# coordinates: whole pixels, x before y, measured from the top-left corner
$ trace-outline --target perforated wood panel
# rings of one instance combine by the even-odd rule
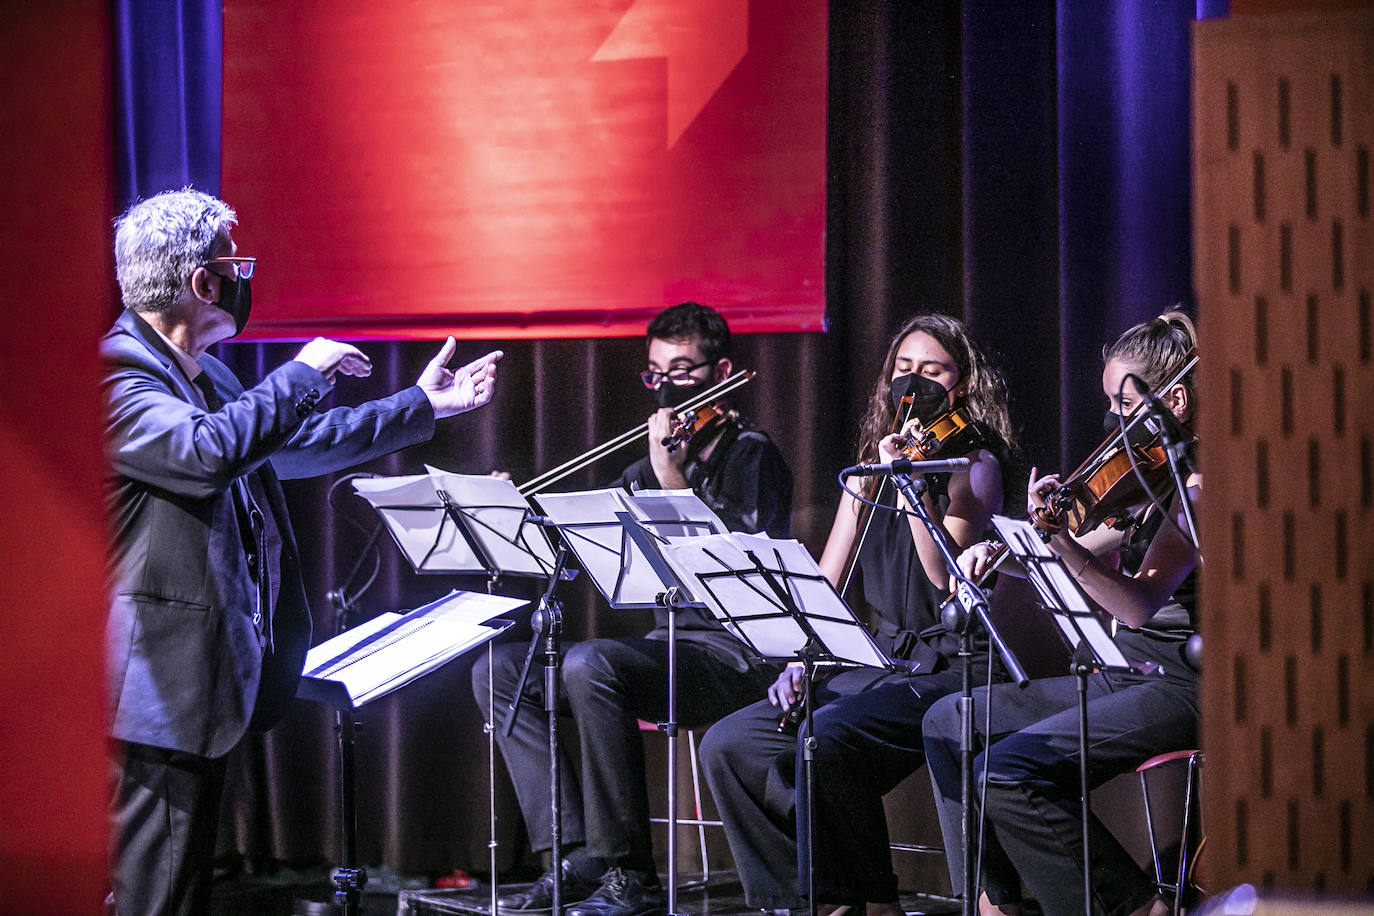
[[[1371,363],[1371,292],[1374,288],[1374,234],[1370,213],[1371,152],[1374,138],[1374,14],[1368,10],[1320,16],[1266,16],[1199,23],[1195,31],[1194,150],[1195,278],[1202,324],[1203,616],[1205,647],[1202,726],[1205,751],[1206,884],[1215,889],[1248,882],[1279,889],[1365,894],[1374,890],[1374,577],[1370,536],[1374,426],[1374,367]]]

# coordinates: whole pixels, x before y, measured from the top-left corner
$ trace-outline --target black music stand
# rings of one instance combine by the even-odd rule
[[[959,705],[960,721],[961,843],[964,871],[963,887],[953,889],[961,898],[961,912],[967,916],[974,913],[977,881],[972,824],[973,743],[974,726],[972,657],[974,652],[972,623],[976,621],[981,624],[992,646],[1001,658],[1010,678],[1022,689],[1028,684],[1029,678],[992,620],[987,599],[981,588],[963,573],[942,528],[931,517],[922,499],[929,486],[924,475],[912,477],[912,472],[919,474],[920,465],[936,463],[910,462],[910,471],[893,473],[893,481],[929,534],[941,555],[954,587],[954,598],[946,603],[942,612],[942,621],[949,630],[960,634],[959,656],[963,661]]]
[[[355,478],[354,490],[378,512],[403,555],[417,574],[479,574],[487,576],[489,594],[503,576],[548,579],[550,584],[532,618],[536,626],[535,640],[546,634],[552,644],[551,664],[558,665],[557,642],[562,629],[559,608],[551,593],[560,577],[571,577],[565,572],[562,553],[555,557],[552,546],[527,502],[510,481],[486,475],[459,475],[427,466],[427,474],[387,478]],[[499,892],[497,857],[495,779],[495,725],[494,694],[489,682],[487,718],[483,728],[488,737],[490,914],[497,915]],[[492,647],[488,642],[488,664],[492,663]]]
[[[360,707],[393,691],[496,637],[514,622],[496,618],[527,603],[521,599],[455,591],[434,602],[404,614],[385,612],[309,650],[296,696],[329,705],[336,711],[340,760],[339,783],[342,828],[340,864],[331,875],[335,886],[334,905],[348,916],[360,914],[362,890],[367,881],[366,871],[357,864],[357,829],[355,772],[356,714]]]
[[[677,540],[661,546],[660,552],[678,580],[687,583],[725,627],[763,658],[800,659],[804,668],[804,705],[806,720],[806,739],[801,748],[806,785],[807,831],[803,846],[808,880],[807,897],[811,914],[816,914],[813,853],[814,829],[814,747],[812,687],[816,664],[823,663],[885,668],[893,667],[802,545],[794,540],[776,540],[764,535],[729,533],[721,535]]]
[[[677,914],[677,829],[676,613],[684,607],[700,607],[659,557],[659,547],[670,537],[687,537],[726,531],[725,525],[691,490],[627,492],[618,488],[559,494],[539,494],[535,498],[613,609],[665,608],[668,620],[668,718],[656,725],[667,738],[668,866],[668,913]]]
[[[1097,617],[1084,594],[1060,558],[1049,549],[1031,523],[994,515],[993,523],[1012,555],[1019,560],[1044,606],[1050,611],[1074,654],[1070,672],[1077,678],[1082,826],[1084,912],[1092,912],[1089,827],[1090,821],[1088,759],[1087,681],[1094,667],[1105,672],[1124,672],[1133,670]],[[1088,648],[1092,661],[1080,657],[1078,649],[1082,644]]]

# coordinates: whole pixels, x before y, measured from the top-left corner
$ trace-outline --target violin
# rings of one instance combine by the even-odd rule
[[[1172,491],[1167,455],[1158,433],[1144,446],[1130,444],[1119,429],[1106,438],[1080,467],[1048,498],[1046,507],[1034,509],[1030,521],[1046,540],[1067,527],[1073,535],[1083,535],[1102,524],[1124,529],[1131,521],[1130,510],[1144,501],[1145,491],[1132,466],[1132,458],[1153,492]],[[1009,554],[1006,544],[1000,544],[988,558],[985,570],[974,583],[980,587],[986,583]],[[1177,384],[1197,365],[1197,353],[1192,353],[1178,372],[1158,390],[1165,391]],[[1147,412],[1142,408],[1127,418],[1123,424],[1127,433],[1146,418]],[[952,593],[942,604],[942,613],[958,600]]]
[[[1133,445],[1119,430],[1111,434],[1049,497],[1045,507],[1036,509],[1031,518],[1032,522],[1047,538],[1065,527],[1074,535],[1081,535],[1103,524],[1121,528],[1129,521],[1129,510],[1146,499],[1145,485],[1153,492],[1172,491],[1172,483],[1167,455],[1159,431],[1145,424],[1155,434],[1146,445]],[[1177,384],[1196,366],[1198,357],[1195,352],[1185,362],[1183,367],[1159,389],[1165,391]],[[1142,405],[1124,423],[1126,433],[1146,420],[1147,412]]]
[[[546,490],[555,483],[586,467],[603,457],[642,440],[649,428],[646,422],[525,483],[517,488],[521,495],[530,496]],[[721,400],[724,396],[750,382],[756,376],[754,371],[740,371],[682,404],[678,409],[678,418],[683,417]]]
[[[905,458],[916,461],[934,459],[945,453],[959,454],[973,450],[984,437],[984,427],[972,419],[969,410],[961,405],[941,415],[922,428],[899,435],[898,449]]]
[[[973,420],[968,407],[958,406],[942,414],[923,427],[900,435],[898,449],[904,457],[913,460],[929,460],[944,455],[958,455],[973,450],[983,441],[987,441],[986,428],[980,421]],[[840,582],[839,593],[843,596],[852,582],[858,563],[858,557],[871,526],[874,507],[864,503],[858,522],[858,534],[850,550]],[[911,420],[910,413],[914,398],[908,394],[900,400],[891,431],[895,435]],[[865,495],[877,503],[889,479],[881,476],[878,480],[876,491]]]
[[[670,453],[689,443],[696,434],[714,429],[726,422],[738,422],[740,418],[739,411],[726,407],[724,402],[716,402],[678,413],[673,418],[668,435],[662,438],[661,443]]]

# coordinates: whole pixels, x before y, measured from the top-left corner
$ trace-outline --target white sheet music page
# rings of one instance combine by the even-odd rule
[[[440,666],[501,632],[485,623],[529,603],[522,599],[471,592],[454,591],[438,600],[405,614],[386,612],[309,650],[303,677],[334,681],[344,686],[355,708],[378,698]]]
[[[789,597],[829,652],[840,660],[881,668],[889,663],[800,542],[790,539],[774,539],[764,534],[728,533],[694,538],[672,538],[662,551],[665,559],[698,599],[706,604],[725,627],[755,647],[761,655],[770,658],[792,658],[806,645],[809,634],[786,612],[787,603],[777,594],[759,569],[760,564]]]
[[[623,500],[624,491],[618,487],[597,490],[556,493],[539,493],[534,497],[542,510],[559,528],[560,532],[582,567],[605,597],[612,595],[620,578],[623,531],[615,516],[617,512],[630,511]],[[651,604],[656,593],[648,594],[647,601]]]
[[[1087,639],[1098,661],[1114,668],[1130,667],[1128,663],[1097,617],[1078,583],[1069,573],[1063,562],[1041,539],[1038,532],[1030,522],[994,514],[992,522],[1013,555],[1022,561],[1026,576],[1034,587],[1042,603],[1051,613],[1070,647],[1076,647],[1081,639]]]
[[[457,564],[460,569],[480,571],[483,566],[451,519],[446,515],[430,474],[392,477],[358,478],[351,482],[358,493],[378,510],[398,545],[417,572],[451,571]]]
[[[436,491],[444,491],[470,522],[469,528],[498,569],[505,573],[534,576],[551,574],[556,561],[552,547],[541,526],[524,522],[531,511],[528,503],[511,481],[484,475],[466,475],[451,473],[426,465]]]

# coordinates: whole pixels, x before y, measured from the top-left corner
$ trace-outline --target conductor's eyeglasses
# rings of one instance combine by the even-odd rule
[[[227,256],[209,259],[204,263],[207,265],[221,263],[228,263],[233,265],[236,277],[244,279],[248,279],[252,277],[255,271],[256,257]]]

